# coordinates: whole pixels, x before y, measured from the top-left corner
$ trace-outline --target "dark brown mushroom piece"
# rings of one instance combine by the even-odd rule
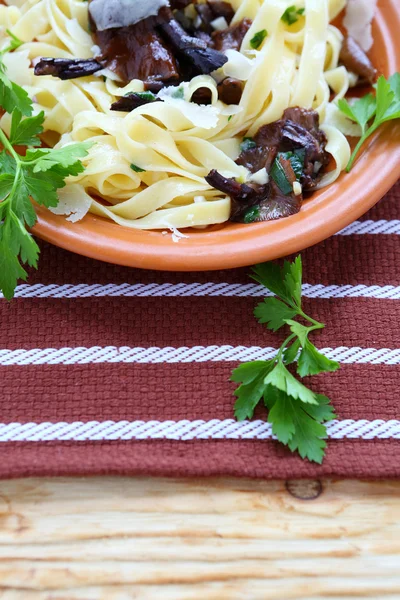
[[[238,183],[234,178],[226,178],[214,170],[204,179],[213,187],[230,196],[232,203],[230,221],[245,223],[268,221],[287,217],[296,214],[300,211],[302,204],[302,195],[295,196],[294,193],[286,194],[282,192],[277,184],[273,181],[265,185],[261,185],[253,183],[243,184]],[[296,177],[290,165],[285,165],[289,178],[296,182]]]
[[[302,175],[300,181],[304,191],[310,191],[315,188],[320,180],[324,170],[330,161],[330,157],[326,150],[327,139],[325,134],[319,127],[319,115],[315,111],[294,107],[286,110],[281,120],[272,123],[261,127],[254,138],[254,146],[243,151],[236,162],[244,166],[254,173],[265,167],[269,171],[278,153],[290,152],[296,150],[304,150],[304,163]]]
[[[319,115],[314,111],[296,107],[285,110],[281,120],[262,126],[253,138],[245,138],[242,145],[242,151],[236,162],[254,174],[263,169],[269,174],[269,184],[262,185],[250,182],[243,184],[222,177],[219,173],[212,171],[206,179],[210,185],[230,196],[232,200],[232,209],[231,220],[248,223],[287,217],[299,212],[303,199],[302,193],[297,194],[295,183],[301,183],[301,191],[312,191],[320,180],[325,169],[329,162],[329,155],[326,151],[327,137],[319,127]]]
[[[134,110],[139,107],[143,106],[147,104],[156,102],[160,102],[162,101],[150,92],[144,92],[140,93],[130,93],[122,97],[115,102],[111,106],[112,111],[126,112],[130,112]]]
[[[258,208],[260,214],[256,214],[254,220],[251,222],[259,222],[275,220],[292,216],[300,212],[302,205],[303,199],[302,195],[294,195],[294,193],[287,195],[283,193],[273,180],[270,185],[270,192],[268,198],[262,200]]]
[[[287,109],[284,114],[285,122],[282,133],[282,141],[280,147],[281,152],[304,149],[304,162],[303,173],[300,181],[304,191],[310,191],[314,189],[320,180],[324,170],[328,165],[330,161],[330,157],[326,150],[327,139],[326,135],[319,127],[319,115],[314,111],[296,107]]]
[[[206,87],[202,88],[200,88],[196,90],[192,96],[191,101],[192,102],[196,104],[203,105],[210,105],[212,102],[212,93],[210,89]]]
[[[212,34],[215,49],[221,52],[223,52],[229,49],[240,50],[245,37],[253,22],[249,19],[243,19],[242,21],[222,31],[217,31]]]
[[[243,92],[243,83],[237,79],[228,77],[218,84],[217,88],[218,90],[219,99],[226,104],[231,105],[238,105],[241,100]]]
[[[208,74],[222,67],[228,60],[224,54],[209,47],[206,41],[189,35],[174,18],[170,10],[165,7],[159,11],[157,29],[178,57],[181,62],[184,61],[190,66],[195,74]]]
[[[100,47],[101,53],[100,61],[121,77],[124,82],[128,82],[134,79],[139,79],[145,82],[154,83],[161,82],[168,84],[181,79],[176,58],[157,30],[158,22],[158,17],[149,17],[135,24],[125,27],[108,29],[101,31],[97,31],[95,23],[92,24],[92,31],[95,43]]]
[[[52,58],[42,58],[35,64],[34,71],[35,76],[42,76],[49,75],[60,78],[62,80],[68,80],[92,75],[97,72],[103,69],[103,67],[97,60],[91,59],[74,59]]]
[[[340,59],[344,66],[350,71],[360,76],[361,80],[360,83],[369,82],[372,86],[376,81],[378,76],[378,72],[367,55],[357,42],[351,37],[347,36],[344,40],[340,54]]]

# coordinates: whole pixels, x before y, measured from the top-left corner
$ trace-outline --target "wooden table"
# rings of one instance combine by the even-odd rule
[[[96,478],[92,479],[36,479],[0,482],[0,600],[236,600],[364,598],[399,600],[400,596],[400,482],[317,482],[289,483],[217,479],[192,481],[149,479]]]

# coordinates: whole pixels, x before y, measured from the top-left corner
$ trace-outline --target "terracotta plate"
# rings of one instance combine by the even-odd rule
[[[33,231],[38,237],[71,251],[101,260],[122,265],[152,269],[181,271],[222,269],[249,265],[294,253],[328,238],[361,216],[384,195],[400,176],[400,124],[392,121],[368,143],[368,148],[349,175],[343,174],[335,184],[316,194],[306,202],[298,215],[278,221],[251,225],[229,224],[202,231],[189,232],[189,238],[175,243],[170,235],[166,236],[159,232],[143,232],[121,227],[109,221],[90,215],[79,223],[72,224],[44,209],[39,208],[39,222]],[[371,55],[376,66],[387,76],[400,70],[400,12],[397,0],[380,0],[378,14],[374,24],[374,46]]]

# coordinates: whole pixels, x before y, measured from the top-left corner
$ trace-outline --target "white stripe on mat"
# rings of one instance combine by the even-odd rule
[[[74,285],[70,284],[61,285],[53,284],[46,285],[40,284],[33,285],[25,284],[19,285],[16,290],[15,298],[55,298],[60,299],[116,297],[252,297],[259,298],[273,296],[264,287],[256,284],[203,283],[177,284],[166,283],[162,284],[153,283],[147,284],[110,284],[106,285],[96,284],[91,285],[85,284]],[[367,298],[391,300],[400,299],[400,286],[332,285],[331,286],[303,284],[303,293],[304,297],[325,299],[338,298]],[[0,292],[0,299],[4,298]]]
[[[395,234],[400,235],[400,220],[367,220],[363,221],[356,221],[338,233],[337,235],[372,234]]]
[[[264,348],[256,346],[249,347],[224,345],[223,346],[165,347],[151,347],[147,348],[139,347],[90,347],[31,349],[20,349],[14,350],[0,349],[0,366],[22,365],[60,365],[114,363],[156,364],[221,362],[243,362],[255,360],[265,360],[273,358],[278,351],[274,348],[268,347]],[[339,361],[343,364],[377,364],[395,365],[400,364],[400,349],[348,347],[326,348],[321,350],[328,358]]]
[[[192,421],[186,420],[176,421],[134,421],[78,422],[70,423],[64,422],[24,423],[0,424],[0,442],[23,441],[35,442],[54,441],[100,441],[162,439],[186,441],[200,439],[227,439],[262,440],[274,438],[270,425],[264,421],[246,421],[238,423],[232,419],[206,421],[200,420]],[[400,420],[376,420],[372,421],[364,420],[341,420],[327,424],[328,435],[329,439],[361,439],[365,440],[380,439],[400,439]]]

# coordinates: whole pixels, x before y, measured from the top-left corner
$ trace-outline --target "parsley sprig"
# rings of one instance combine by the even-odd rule
[[[272,360],[246,363],[238,367],[232,374],[232,381],[241,384],[236,391],[235,417],[240,421],[252,418],[257,405],[263,401],[268,411],[268,419],[278,440],[289,447],[292,452],[298,451],[301,457],[318,463],[322,462],[326,445],[326,428],[324,423],[336,418],[328,397],[314,392],[303,384],[287,367],[296,363],[297,374],[300,378],[338,370],[340,365],[321,354],[309,339],[311,334],[322,329],[326,326],[305,314],[302,308],[302,261],[300,255],[293,263],[285,262],[282,268],[274,263],[261,264],[253,269],[253,279],[271,291],[276,296],[267,298],[255,308],[255,317],[275,333],[286,326],[291,331]]]
[[[23,43],[9,32],[11,39],[9,46],[0,53],[0,105],[6,112],[11,114],[11,125],[9,138],[0,128],[0,141],[3,149],[0,153],[0,289],[7,299],[12,299],[19,278],[26,281],[27,273],[23,265],[37,268],[39,249],[35,241],[25,227],[34,227],[37,217],[31,199],[38,204],[54,208],[58,203],[57,190],[65,186],[67,177],[77,175],[84,171],[84,167],[80,159],[86,156],[91,144],[83,143],[72,144],[60,149],[40,148],[41,144],[40,135],[43,131],[44,113],[33,115],[33,104],[26,91],[8,78],[3,59],[5,53],[14,50]],[[25,147],[25,152],[19,153],[17,147]]]
[[[400,73],[396,73],[387,80],[382,75],[378,80],[376,86],[376,95],[370,93],[351,104],[346,99],[341,99],[338,104],[339,108],[346,116],[360,125],[362,132],[362,136],[355,148],[347,167],[349,173],[353,166],[358,154],[365,142],[380,126],[386,122],[400,118]]]

